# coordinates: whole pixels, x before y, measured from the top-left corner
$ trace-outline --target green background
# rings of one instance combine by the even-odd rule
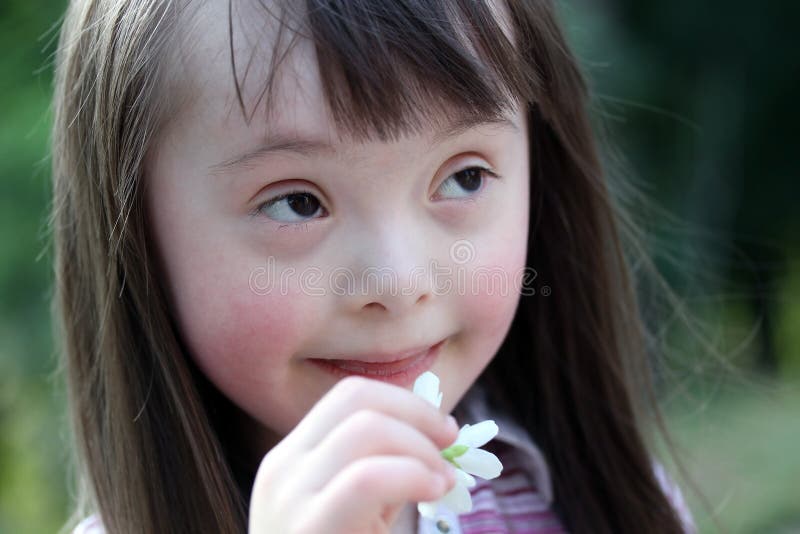
[[[706,1],[576,0],[559,3],[569,37],[592,86],[594,115],[607,133],[610,170],[628,175],[658,208],[640,215],[656,265],[679,298],[679,315],[663,301],[648,308],[649,319],[667,356],[659,367],[661,397],[683,460],[706,497],[709,508],[680,480],[702,532],[716,532],[710,513],[731,533],[800,532],[800,269],[797,152],[797,94],[800,51],[793,27],[800,18],[800,4],[785,2]],[[49,304],[52,293],[51,253],[45,225],[50,202],[49,139],[52,57],[64,2],[7,0],[0,4],[0,279],[0,533],[56,532],[69,511],[68,459],[63,388],[51,332]]]

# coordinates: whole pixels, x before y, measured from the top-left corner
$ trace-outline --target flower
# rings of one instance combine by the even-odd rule
[[[420,396],[438,408],[440,407],[443,393],[439,391],[439,387],[440,381],[437,375],[430,371],[426,371],[416,379],[413,388],[414,394]]]
[[[499,429],[493,420],[487,420],[473,425],[465,424],[460,430],[457,438],[453,444],[441,451],[442,456],[455,467],[456,483],[452,490],[437,501],[418,503],[418,510],[423,517],[434,519],[440,505],[458,514],[472,511],[472,499],[468,489],[476,485],[474,475],[486,479],[496,478],[502,472],[502,464],[494,454],[479,448],[495,437]],[[433,373],[429,371],[422,374],[415,382],[413,392],[437,407],[441,406],[442,394],[439,390],[440,379]]]

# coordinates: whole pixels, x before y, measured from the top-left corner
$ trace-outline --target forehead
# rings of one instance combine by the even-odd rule
[[[196,9],[184,14],[186,21],[179,39],[177,89],[184,96],[182,109],[194,115],[214,113],[217,120],[244,120],[239,100],[245,104],[248,120],[274,121],[274,111],[281,110],[281,115],[299,113],[300,109],[290,103],[302,102],[313,107],[308,112],[318,111],[322,104],[312,96],[322,89],[314,60],[314,50],[310,43],[298,39],[276,72],[271,72],[270,64],[280,38],[278,22],[266,13],[244,3],[212,0],[195,3]],[[271,116],[267,116],[267,109],[263,102],[265,85],[271,74],[273,81],[272,94],[279,103],[271,109]]]
[[[315,43],[309,39],[307,26],[297,32],[292,31],[302,20],[302,15],[292,10],[286,11],[271,2],[227,2],[215,0],[201,3],[188,17],[189,22],[181,38],[181,92],[187,96],[183,110],[191,116],[201,116],[221,127],[245,122],[256,129],[302,134],[307,128],[332,143],[351,141],[349,130],[338,128],[331,119],[330,107],[321,76]],[[427,128],[410,133],[440,131],[464,119],[475,120],[466,111],[441,100],[437,105],[437,113],[426,113]],[[511,28],[506,10],[490,3],[504,32],[511,36]]]

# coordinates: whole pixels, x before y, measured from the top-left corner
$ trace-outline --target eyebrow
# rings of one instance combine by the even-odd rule
[[[292,154],[307,157],[335,154],[336,150],[332,145],[324,141],[305,139],[293,135],[279,134],[269,135],[263,144],[242,154],[209,167],[212,174],[224,173],[248,166],[261,159],[274,154]],[[438,145],[448,140],[458,136],[476,127],[493,126],[508,128],[515,132],[519,131],[518,126],[510,118],[503,116],[494,118],[468,116],[452,121],[443,129],[437,132],[433,138],[433,144]]]

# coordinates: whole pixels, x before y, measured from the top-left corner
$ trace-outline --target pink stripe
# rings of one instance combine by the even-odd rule
[[[523,521],[512,521],[504,522],[498,518],[492,518],[479,521],[461,522],[462,528],[466,529],[485,528],[501,526],[507,526],[513,530],[528,529],[544,529],[561,528],[560,522],[551,518],[534,521],[533,520]]]
[[[499,477],[491,481],[493,483],[499,482],[505,485],[509,484],[513,482],[518,483],[523,483],[526,485],[536,488],[538,488],[532,475],[529,473],[519,471],[517,472],[509,473],[508,477]]]
[[[478,487],[470,489],[473,500],[476,499],[479,494],[486,491],[486,490],[490,490],[491,492],[491,486],[485,486],[481,487]]]
[[[528,499],[521,499],[515,502],[506,502],[498,503],[500,508],[506,513],[526,513],[543,512],[549,510],[549,507],[544,503],[537,502],[533,501],[533,502]]]
[[[532,501],[528,499],[520,500],[516,502],[500,502],[496,501],[489,496],[482,500],[478,501],[473,501],[473,511],[498,510],[498,513],[525,513],[544,512],[549,510],[549,506],[542,501]]]
[[[530,488],[538,491],[538,488],[527,478],[520,473],[516,475],[511,475],[508,477],[494,479],[491,484],[483,481],[478,483],[474,487],[470,488],[470,492],[473,493],[487,487],[493,487],[501,491],[510,491],[522,487]]]
[[[504,512],[507,514],[539,513],[545,513],[549,512],[549,508],[545,506],[534,507],[529,505],[524,506],[504,506]]]
[[[499,479],[507,478],[511,476],[520,474],[525,475],[526,471],[520,467],[513,467],[509,468],[504,466],[503,470],[498,478]]]
[[[486,494],[486,490],[490,491],[490,495],[494,495],[502,500],[507,500],[511,497],[515,497],[521,495],[540,495],[537,491],[528,487],[520,487],[512,490],[498,491],[491,492],[493,488],[488,486],[479,488],[471,493],[473,500],[482,498],[487,496]]]
[[[514,517],[520,520],[535,519],[545,518],[550,519],[554,517],[552,513],[548,511],[532,512],[526,511],[528,512],[523,512],[507,513],[502,515],[509,517]],[[472,512],[460,515],[460,519],[469,521],[473,519],[477,519],[489,517],[499,517],[501,516],[499,512],[494,510],[482,510],[480,511]]]
[[[499,491],[495,494],[500,497],[506,497],[518,495],[523,494],[538,494],[537,490],[527,487],[524,487],[513,490],[505,491]]]
[[[539,527],[520,529],[514,529],[510,530],[504,527],[484,527],[462,528],[463,534],[507,534],[511,533],[516,534],[563,534],[567,531],[560,527],[544,526],[546,527]]]
[[[482,510],[480,511],[472,512],[460,515],[459,518],[460,521],[468,521],[491,517],[497,518],[501,515],[495,510]]]
[[[525,531],[532,531],[537,533],[544,532],[563,532],[561,525],[557,521],[549,520],[534,522],[510,522],[506,525],[501,521],[495,520],[486,520],[478,522],[466,523],[460,523],[462,530],[465,534],[481,530],[490,529],[499,530],[505,532],[510,531],[514,533]]]
[[[565,534],[564,530],[560,528],[552,528],[548,527],[546,528],[522,529],[518,529],[510,531],[505,528],[500,529],[496,528],[486,528],[462,529],[463,534],[507,534],[511,533],[516,534]]]
[[[511,521],[524,522],[531,522],[535,521],[540,524],[542,523],[549,524],[546,526],[557,526],[549,523],[555,523],[560,526],[557,518],[551,513],[544,512],[546,513],[531,513],[509,514],[506,516],[513,516]]]
[[[491,492],[498,497],[505,498],[516,496],[522,494],[526,494],[539,495],[538,491],[529,487],[521,486],[511,489],[507,489],[500,491],[495,491]],[[476,488],[471,488],[471,494],[474,499],[482,494],[485,494],[486,490],[493,490],[492,486],[486,486],[475,489]]]

